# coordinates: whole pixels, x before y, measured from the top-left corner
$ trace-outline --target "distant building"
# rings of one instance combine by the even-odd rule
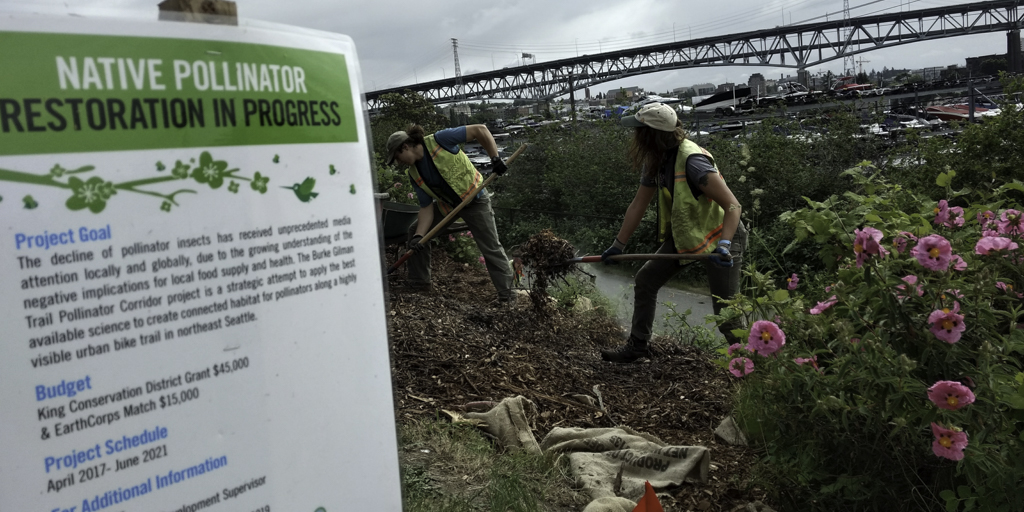
[[[709,95],[714,93],[716,89],[715,85],[710,83],[703,83],[699,84],[696,84],[688,88],[691,96],[702,96]]]
[[[628,101],[635,97],[640,95],[644,92],[642,88],[634,86],[635,87],[627,87],[609,90],[606,96],[607,99],[611,101]],[[620,98],[620,94],[625,96]]]
[[[993,74],[991,70],[1005,70],[1007,65],[1007,54],[995,54],[975,57],[970,57],[966,58],[966,66],[967,70],[972,76],[977,75],[984,75]]]
[[[534,115],[539,113],[539,106],[536,104],[529,105],[523,105],[516,107],[516,114],[520,116],[525,116]]]
[[[766,85],[766,80],[761,73],[753,73],[749,78],[747,84],[751,89],[753,94],[764,94],[767,92]]]
[[[736,84],[729,82],[718,85],[715,92],[726,92],[734,90]]]
[[[471,109],[469,103],[463,103],[459,104],[449,105],[441,108],[442,111],[445,116],[450,117],[454,114],[457,115],[467,115],[467,116],[471,114]]]

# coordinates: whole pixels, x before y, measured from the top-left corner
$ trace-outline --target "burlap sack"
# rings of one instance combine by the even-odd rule
[[[606,497],[593,500],[583,509],[583,512],[633,512],[637,505],[636,503],[625,498],[617,497]]]
[[[542,452],[530,428],[530,418],[535,417],[537,413],[535,404],[521,395],[510,398],[506,398],[489,411],[482,413],[467,412],[463,415],[467,418],[482,420],[485,424],[478,427],[494,437],[505,447],[523,449],[532,454],[541,454]]]
[[[642,496],[645,490],[644,482],[648,480],[655,489],[661,489],[688,481],[707,482],[710,462],[710,454],[707,448],[699,446],[669,446],[654,436],[634,431],[627,427],[590,429],[574,428],[555,428],[542,440],[540,447],[544,452],[568,453],[570,468],[577,481],[577,485],[586,491],[593,499],[620,496],[636,500]]]

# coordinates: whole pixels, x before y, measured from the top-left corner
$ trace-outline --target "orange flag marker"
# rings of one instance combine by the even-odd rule
[[[664,511],[656,495],[654,490],[649,481],[645,481],[645,492],[632,512],[664,512]]]

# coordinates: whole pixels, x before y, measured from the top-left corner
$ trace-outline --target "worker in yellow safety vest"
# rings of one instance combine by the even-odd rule
[[[633,167],[641,173],[640,186],[630,205],[614,242],[601,256],[606,265],[615,263],[607,257],[623,253],[626,243],[639,225],[652,199],[658,197],[660,253],[707,254],[706,266],[715,315],[724,307],[720,299],[729,299],[738,292],[743,252],[748,235],[740,220],[741,206],[727,185],[711,154],[687,138],[674,110],[661,102],[643,106],[634,116],[623,116],[620,124],[636,128],[629,152]],[[659,289],[681,269],[683,260],[651,260],[635,276],[634,307],[630,335],[624,346],[611,350],[602,350],[603,360],[620,363],[629,363],[652,355],[650,345]],[[719,329],[730,343],[737,341],[731,330],[742,326],[732,322],[720,325]]]
[[[460,145],[476,141],[491,158],[491,171],[501,176],[508,168],[499,156],[495,140],[485,125],[476,124],[446,129],[427,135],[421,126],[413,125],[406,130],[393,133],[386,143],[389,165],[397,162],[406,166],[420,206],[415,234],[410,240],[409,248],[416,252],[409,260],[409,285],[412,289],[430,290],[430,251],[420,240],[438,222],[471,194],[484,180]],[[512,286],[513,272],[497,233],[489,192],[484,188],[457,214],[467,225],[481,253],[500,302],[508,303],[516,301]]]

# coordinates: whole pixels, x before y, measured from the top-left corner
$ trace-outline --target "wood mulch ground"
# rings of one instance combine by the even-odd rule
[[[671,445],[702,445],[710,448],[712,456],[711,480],[705,485],[685,485],[669,491],[672,496],[662,500],[666,511],[704,510],[731,511],[753,501],[765,499],[762,491],[750,485],[750,469],[757,457],[752,449],[727,445],[716,440],[712,430],[730,413],[733,383],[728,372],[712,363],[710,354],[666,339],[654,339],[655,358],[636,364],[612,364],[601,360],[599,349],[620,345],[626,336],[614,319],[553,309],[539,311],[523,298],[515,309],[495,304],[495,291],[485,270],[478,265],[467,266],[450,260],[442,250],[433,249],[432,291],[415,292],[403,288],[404,268],[391,276],[388,312],[396,415],[399,422],[433,416],[443,409],[456,410],[470,401],[496,401],[522,394],[538,406],[535,436],[540,441],[553,427],[607,427],[622,425],[653,434]],[[598,386],[607,414],[579,402],[571,395],[583,394],[595,397],[594,386]]]

